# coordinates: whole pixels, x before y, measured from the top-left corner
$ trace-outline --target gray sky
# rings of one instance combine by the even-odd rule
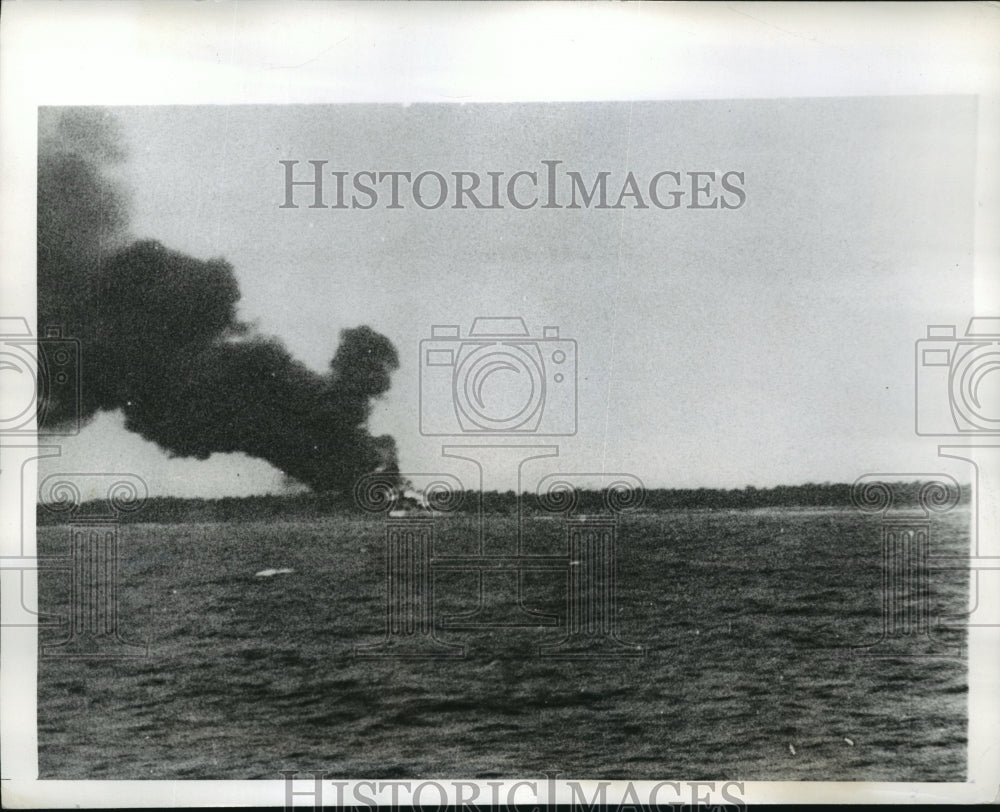
[[[120,173],[132,196],[132,232],[201,258],[224,257],[234,265],[242,288],[241,316],[282,339],[294,355],[316,370],[326,369],[341,328],[367,323],[393,340],[402,358],[392,389],[374,412],[372,430],[396,436],[403,471],[451,470],[440,461],[440,440],[418,434],[418,344],[436,322],[469,326],[476,315],[521,315],[533,335],[549,324],[578,342],[579,434],[561,440],[556,471],[631,471],[651,487],[735,486],[851,480],[868,471],[925,470],[934,451],[913,433],[913,345],[930,323],[964,325],[971,313],[976,104],[973,97],[893,98],[505,105],[380,105],[115,108],[130,153]],[[421,172],[542,170],[541,159],[561,159],[566,170],[611,172],[613,189],[630,169],[640,180],[663,170],[745,172],[746,205],[736,210],[422,210],[351,210],[279,209],[284,160],[329,160],[328,169]],[[282,477],[263,462],[221,454],[207,461],[172,460],[105,414],[63,445],[62,458],[41,464],[40,475],[59,470],[133,471],[147,479],[151,493],[212,496],[280,490]]]

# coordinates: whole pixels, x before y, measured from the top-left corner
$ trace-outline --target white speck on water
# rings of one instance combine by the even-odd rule
[[[792,756],[796,755],[796,750],[792,744],[789,744],[788,747],[789,747],[789,751]]]
[[[852,739],[845,737],[844,740],[849,746],[855,746],[855,742]]]
[[[271,577],[282,574],[290,574],[294,572],[294,569],[284,568],[279,569],[267,569],[260,571],[255,574],[255,577]]]

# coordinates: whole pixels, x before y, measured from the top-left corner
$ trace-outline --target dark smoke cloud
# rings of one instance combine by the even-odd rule
[[[174,455],[203,459],[216,452],[242,452],[268,461],[286,474],[316,490],[348,490],[361,475],[379,470],[397,472],[395,443],[390,436],[374,437],[366,429],[373,401],[389,389],[391,372],[399,367],[396,350],[388,339],[366,326],[344,330],[327,374],[317,374],[292,358],[279,340],[259,334],[236,317],[240,291],[232,266],[224,260],[201,261],[170,250],[150,239],[129,243],[126,197],[112,179],[114,166],[125,158],[114,120],[99,110],[43,111],[40,120],[38,216],[38,328],[60,325],[82,342],[80,355],[82,386],[78,406],[85,420],[99,411],[122,410],[128,427]],[[49,426],[72,417],[77,407],[68,401],[47,403]]]

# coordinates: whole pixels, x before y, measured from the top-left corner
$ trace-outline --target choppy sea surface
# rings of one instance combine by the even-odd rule
[[[866,654],[883,633],[883,562],[879,524],[855,512],[835,509],[642,513],[620,522],[617,535],[616,632],[627,644],[643,646],[643,656],[563,660],[541,657],[538,649],[564,638],[570,581],[565,568],[531,570],[519,578],[525,608],[557,616],[557,625],[509,628],[437,629],[440,641],[465,648],[465,656],[427,659],[359,658],[354,649],[381,641],[386,627],[386,529],[380,520],[347,518],[230,524],[139,524],[120,527],[119,628],[123,639],[148,645],[146,657],[107,659],[40,657],[38,671],[38,748],[42,779],[277,779],[281,769],[323,770],[345,778],[520,778],[558,769],[564,778],[895,781],[963,781],[966,767],[967,678],[960,616],[968,604],[968,577],[961,571],[929,572],[928,614],[937,627],[933,639],[893,639],[889,657]],[[480,586],[476,572],[440,569],[434,576],[435,622],[476,609]],[[564,525],[550,518],[525,524],[523,553],[568,557]],[[959,509],[934,522],[931,552],[962,553],[968,549],[968,511]],[[435,525],[435,556],[468,555],[474,546],[475,523],[444,518]],[[40,574],[40,608],[66,613],[71,581],[66,572]],[[518,577],[494,573],[482,581],[486,607],[503,607]],[[66,555],[68,527],[39,527],[40,555]],[[487,535],[499,550],[513,537],[514,520],[497,516],[487,521]],[[67,637],[66,629],[44,629],[42,645]]]

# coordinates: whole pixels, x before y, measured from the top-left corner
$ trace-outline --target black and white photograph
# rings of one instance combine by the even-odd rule
[[[52,3],[4,4],[3,306],[0,310],[0,450],[3,454],[3,792],[6,806],[108,806],[198,803],[506,807],[521,803],[735,806],[762,801],[981,802],[995,796],[996,695],[1000,365],[996,222],[1000,60],[983,45],[1000,27],[992,4],[844,6],[737,3],[699,13],[689,4],[387,4],[378,11],[355,4],[216,4],[68,6],[70,17],[115,23],[94,36],[122,46],[76,76],[66,27],[39,14]],[[60,76],[12,89],[9,67],[40,65],[37,43],[50,43]],[[940,48],[910,75],[897,68],[937,35]],[[610,49],[588,68],[585,45],[606,34]],[[724,50],[712,85],[695,68]],[[688,29],[701,32],[685,52],[666,55]],[[848,66],[832,80],[820,66]]]

